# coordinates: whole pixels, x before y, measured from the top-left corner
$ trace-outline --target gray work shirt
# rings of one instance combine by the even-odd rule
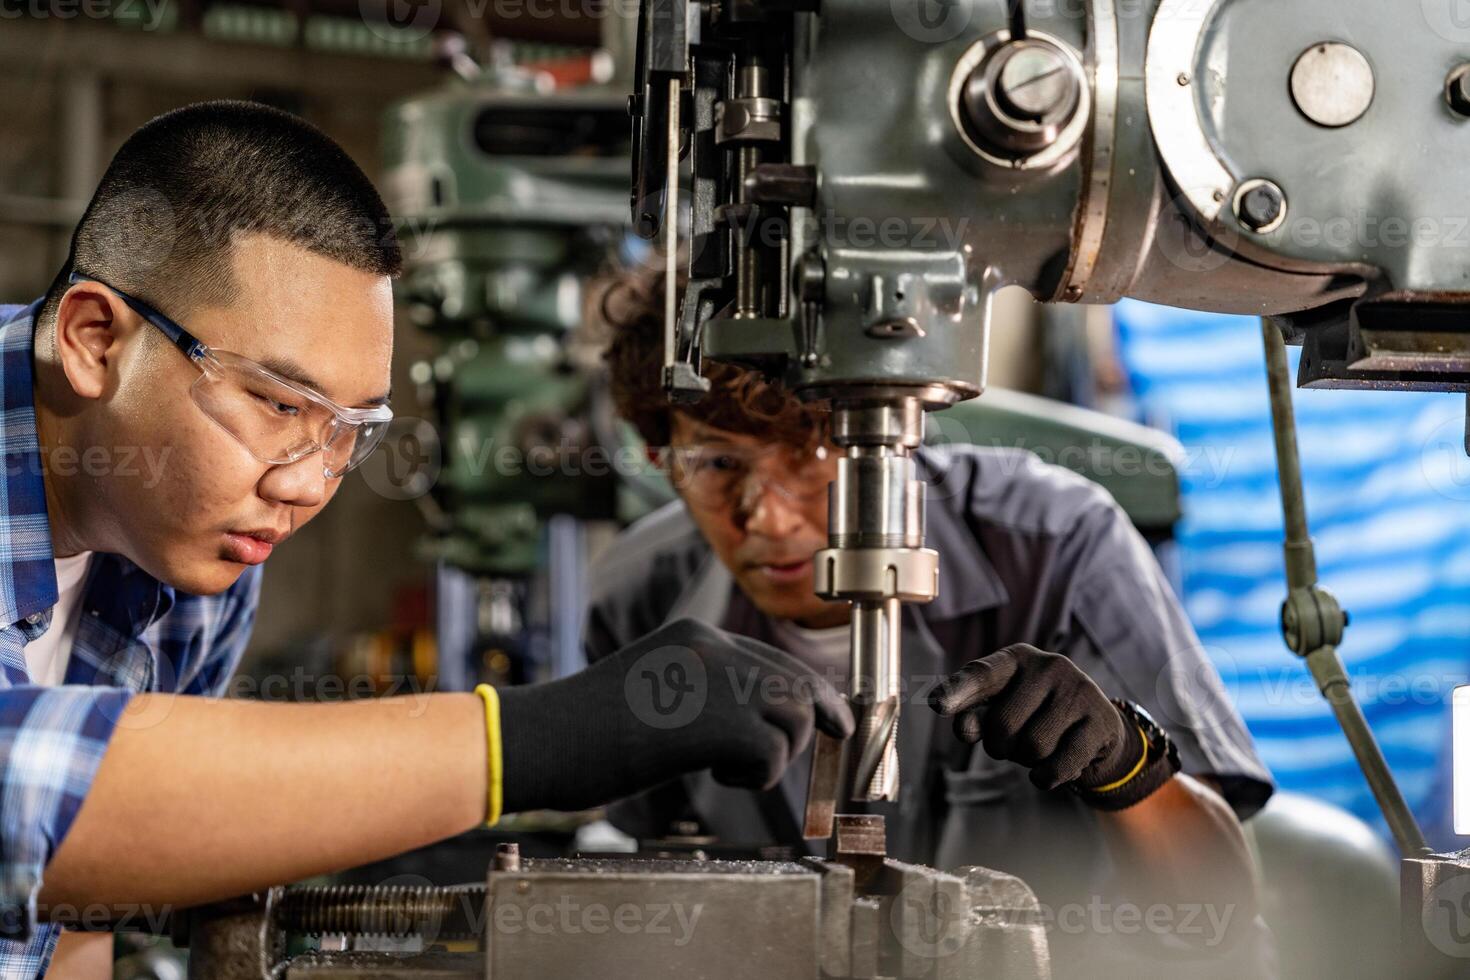
[[[899,733],[901,790],[897,804],[872,804],[870,812],[886,814],[890,856],[945,869],[977,864],[1019,875],[1048,903],[1068,900],[1083,879],[1095,895],[1111,876],[1097,815],[1069,791],[1038,791],[1022,766],[990,758],[981,747],[962,743],[922,699],[934,682],[972,660],[1021,641],[1069,657],[1108,694],[1143,706],[1177,743],[1184,772],[1213,778],[1242,819],[1260,809],[1272,791],[1271,777],[1147,544],[1103,488],[1020,449],[953,446],[919,451],[916,464],[928,488],[926,544],[940,553],[940,595],[928,605],[905,607],[903,635],[904,696]],[[595,660],[677,618],[694,618],[777,645],[770,621],[743,595],[678,502],[629,527],[590,573],[592,599],[587,626],[588,658]],[[627,832],[643,838],[665,836],[673,822],[692,819],[723,841],[742,844],[778,843],[806,849],[799,832],[804,790],[794,778],[766,794],[720,786],[706,771],[614,807],[610,818]]]

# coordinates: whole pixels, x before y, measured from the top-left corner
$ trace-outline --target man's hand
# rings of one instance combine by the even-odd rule
[[[276,704],[156,694],[134,695],[70,832],[48,864],[40,901],[44,920],[55,910],[112,907],[116,916],[138,915],[139,906],[194,905],[377,860],[431,843],[484,823],[487,797],[486,713],[482,700],[470,692],[359,700],[348,704]],[[718,778],[741,785],[770,786],[818,728],[837,736],[850,734],[854,721],[842,697],[789,656],[759,643],[688,621],[671,625],[571,678],[500,692],[505,809],[584,808],[639,791],[683,773],[712,766]],[[140,829],[168,827],[167,833],[140,833]]]
[[[1106,811],[1101,824],[1127,895],[1145,906],[1209,903],[1236,913],[1236,931],[1248,931],[1257,906],[1250,854],[1234,812],[1217,793],[1188,776],[1173,778],[1173,763],[1152,753],[1144,767],[1144,735],[1082,670],[1065,657],[1018,644],[971,663],[942,682],[928,697],[936,711],[953,717],[956,734],[968,743],[982,742],[989,755],[1031,767],[1031,781],[1047,791],[1071,783],[1083,799]],[[1112,792],[1099,791],[1122,780],[1126,784]]]
[[[942,715],[953,716],[956,736],[969,743],[981,742],[990,756],[1027,766],[1034,785],[1049,791],[1070,783],[1086,795],[1128,781],[1132,803],[1140,799],[1135,790],[1154,791],[1172,775],[1167,765],[1141,767],[1146,747],[1142,731],[1122,714],[1090,677],[1065,656],[1047,653],[1025,644],[1017,644],[970,663],[944,681],[930,694],[930,705]],[[1144,788],[1133,781],[1143,779],[1152,784]]]
[[[584,809],[633,794],[687,773],[710,768],[715,778],[728,785],[768,789],[776,785],[788,764],[808,746],[815,728],[835,737],[849,737],[855,725],[842,695],[790,655],[762,643],[691,620],[677,620],[573,676],[547,684],[500,690],[506,811],[531,808]]]

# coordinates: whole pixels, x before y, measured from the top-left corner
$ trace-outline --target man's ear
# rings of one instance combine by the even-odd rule
[[[95,283],[83,282],[71,286],[63,296],[58,307],[54,329],[54,345],[55,355],[72,389],[80,398],[100,399],[106,388],[106,377],[118,338],[119,320],[125,308],[110,291]]]

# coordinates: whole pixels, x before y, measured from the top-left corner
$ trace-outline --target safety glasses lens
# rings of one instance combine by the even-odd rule
[[[358,423],[345,423],[329,407],[256,370],[226,361],[216,361],[207,365],[191,390],[191,397],[204,413],[234,437],[260,461],[285,465],[321,449],[328,477],[340,477],[362,462],[382,440],[389,420]]]
[[[343,476],[362,463],[381,443],[387,431],[389,422],[385,420],[340,426],[333,434],[323,451],[327,475],[333,478]]]

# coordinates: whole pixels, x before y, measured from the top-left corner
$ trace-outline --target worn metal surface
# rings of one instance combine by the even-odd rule
[[[808,840],[829,838],[833,833],[835,814],[839,795],[842,791],[843,741],[819,732],[814,737],[811,770],[809,777],[807,801],[803,821],[803,837]]]
[[[221,903],[195,911],[188,919],[187,940],[190,953],[188,973],[190,980],[270,980],[276,967],[284,959],[285,937],[275,926],[275,911],[282,889],[273,890]]]
[[[759,977],[769,980],[809,980],[818,974],[820,877],[800,865],[768,862],[588,861],[525,861],[520,872],[494,872],[489,879],[489,910],[484,937],[487,980],[530,977],[585,978],[676,976],[684,978]]]
[[[484,980],[483,957],[478,953],[433,953],[402,955],[383,953],[362,953],[345,952],[304,954],[292,960],[283,980],[403,980]]]
[[[862,815],[838,817],[833,861],[808,858],[801,862],[619,859],[522,859],[518,868],[492,867],[484,887],[356,890],[297,888],[190,912],[190,978],[206,980],[529,980],[536,978],[622,980],[669,976],[699,980],[868,978],[1048,980],[1049,957],[1035,897],[1025,885],[1009,876],[974,867],[953,875],[886,859],[883,817]],[[344,946],[287,956],[289,944],[305,935],[323,935]],[[398,936],[406,952],[372,952],[351,948],[374,936]],[[454,926],[446,913],[461,908],[466,929]],[[469,932],[476,940],[441,946]]]

